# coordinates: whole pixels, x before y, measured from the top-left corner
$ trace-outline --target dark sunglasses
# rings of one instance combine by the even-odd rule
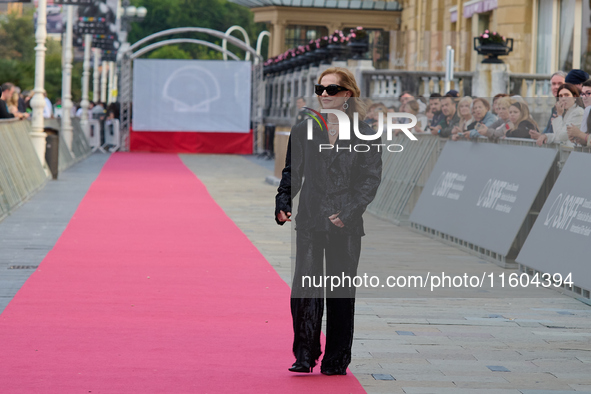
[[[335,84],[333,84],[326,86],[326,87],[320,84],[315,84],[315,93],[319,96],[321,96],[325,90],[329,96],[333,96],[342,91],[346,91],[349,90],[343,87]]]

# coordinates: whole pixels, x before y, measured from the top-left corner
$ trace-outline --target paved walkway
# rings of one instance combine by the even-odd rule
[[[80,202],[99,173],[110,155],[97,153],[60,174],[57,181],[49,181],[44,188],[18,209],[0,223],[0,314],[6,306],[57,241],[75,212]]]
[[[591,307],[553,290],[517,289],[511,290],[496,288],[486,290],[482,298],[422,298],[416,299],[394,298],[358,298],[353,361],[350,368],[369,393],[495,393],[558,394],[565,392],[591,392]],[[270,170],[237,156],[211,156],[181,155],[184,162],[205,184],[213,197],[263,254],[284,280],[289,283],[290,269],[290,230],[275,225],[273,219],[275,187],[263,182]],[[470,274],[513,272],[482,261],[457,249],[408,230],[369,216],[367,226],[372,231],[364,240],[364,247],[388,244],[398,253],[389,265],[381,265],[382,272],[372,272],[387,275],[438,266],[447,272],[466,272]],[[392,377],[397,380],[379,380],[375,379]],[[364,271],[363,256],[359,271]]]
[[[591,391],[591,307],[553,290],[518,289],[508,293],[506,289],[486,289],[486,298],[358,298],[353,361],[350,368],[369,393],[493,393],[554,394]],[[290,229],[274,225],[273,212],[275,188],[263,181],[271,172],[269,163],[239,156],[211,155],[181,155],[184,162],[205,184],[212,196],[262,253],[288,284],[290,272]],[[59,181],[50,183],[30,201],[0,224],[0,303],[1,311],[32,270],[6,270],[11,265],[37,265],[59,237],[91,182],[95,179],[107,156],[98,154],[62,174]],[[429,267],[435,263],[447,271],[481,275],[484,270],[497,274],[505,271],[451,247],[376,218],[368,217],[368,228],[375,229],[364,240],[365,250],[373,250],[372,245],[388,243],[398,253],[389,264],[371,265],[372,273],[389,275]]]

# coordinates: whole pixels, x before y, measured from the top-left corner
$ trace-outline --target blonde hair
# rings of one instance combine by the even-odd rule
[[[338,84],[348,90],[351,94],[351,98],[347,101],[348,107],[344,112],[350,117],[348,118],[353,119],[353,114],[357,111],[360,121],[365,119],[367,111],[366,106],[362,99],[360,97],[361,93],[354,76],[348,69],[340,67],[331,67],[322,72],[318,79],[319,84],[325,75],[333,74],[337,76],[339,82]],[[320,97],[318,97],[319,103],[320,101]]]
[[[17,92],[15,92],[10,96],[12,97],[8,97],[6,101],[7,106],[18,106],[18,100],[19,96]]]
[[[468,104],[468,107],[471,109],[473,101],[472,97],[468,96],[464,96],[458,101],[457,106],[459,110],[459,106],[465,102],[469,103]]]
[[[495,102],[496,105],[499,106],[503,106],[507,108],[509,108],[511,104],[511,98],[507,97],[499,97]]]
[[[420,108],[418,102],[415,100],[411,100],[406,103],[407,111],[412,110],[413,114],[416,115],[418,114]]]
[[[514,126],[516,129],[520,123],[525,120],[529,121],[530,122],[535,126],[536,130],[539,130],[538,126],[534,119],[530,116],[530,114],[528,106],[524,101],[513,99],[511,99],[511,106],[515,107],[520,111],[521,115],[520,117]]]

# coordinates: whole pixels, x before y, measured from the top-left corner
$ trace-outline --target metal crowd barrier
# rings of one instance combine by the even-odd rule
[[[72,152],[75,158],[76,162],[82,160],[87,157],[92,153],[90,145],[88,140],[82,129],[80,122],[80,118],[72,118],[73,134]]]
[[[382,182],[372,203],[366,208],[369,212],[398,224],[403,223],[407,221],[434,166],[446,140],[440,138],[436,136],[424,134],[426,135],[417,135],[418,141],[414,142],[409,140],[406,136],[400,135],[393,138],[388,144],[399,144],[404,147],[402,152],[398,153],[384,152],[382,156],[383,160]]]
[[[63,133],[60,134],[59,171],[63,171],[82,160],[88,157],[92,152],[87,139],[83,132],[78,118],[72,118],[73,136],[71,152],[68,148],[64,138],[62,138]]]
[[[36,153],[30,138],[31,126],[30,121],[20,121],[12,119],[0,120],[0,220],[27,200],[45,185],[48,178]]]
[[[404,145],[403,153],[384,153],[382,182],[374,200],[368,207],[368,212],[397,224],[408,224],[409,217],[416,204],[425,184],[432,172],[445,143],[452,143],[438,137],[429,135],[417,135],[418,141],[412,142],[403,136],[396,137],[391,143]],[[504,267],[517,267],[514,259],[525,241],[555,182],[570,153],[576,151],[591,153],[591,148],[587,147],[570,148],[560,145],[545,145],[541,147],[537,147],[535,142],[530,139],[501,139],[493,142],[486,138],[479,138],[475,143],[494,143],[502,145],[535,146],[539,149],[553,149],[559,152],[555,164],[550,170],[517,236],[511,251],[508,256],[503,256],[474,244],[427,227],[411,223],[411,229],[460,248],[483,259],[493,262]]]
[[[68,149],[66,142],[61,131],[61,118],[53,118],[49,119],[45,119],[44,123],[45,127],[53,128],[60,131],[59,136],[59,162],[58,169],[60,173],[73,165],[89,156],[92,152],[88,141],[81,127],[79,118],[72,118],[73,137],[72,146],[72,150]]]

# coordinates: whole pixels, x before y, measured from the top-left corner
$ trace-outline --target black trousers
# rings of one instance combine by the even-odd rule
[[[309,362],[312,367],[321,355],[320,337],[324,304],[324,292],[326,287],[327,324],[325,353],[322,363],[322,369],[331,368],[344,372],[351,361],[351,350],[353,339],[355,303],[355,287],[347,283],[343,286],[331,289],[331,284],[337,284],[330,279],[325,282],[324,277],[333,278],[351,277],[351,281],[356,276],[361,247],[361,236],[345,234],[342,229],[336,228],[328,232],[310,232],[298,230],[295,269],[292,287],[291,308],[294,332],[293,353],[298,361]],[[324,257],[326,257],[326,274],[324,274],[323,265]]]

